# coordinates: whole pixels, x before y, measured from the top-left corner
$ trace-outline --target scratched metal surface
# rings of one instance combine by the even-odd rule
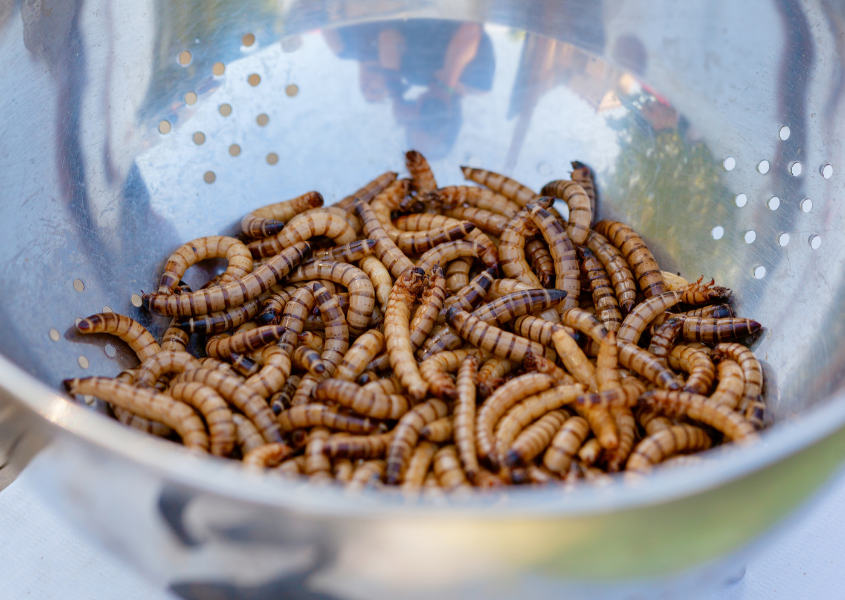
[[[316,188],[333,201],[388,168],[401,169],[402,152],[413,145],[428,155],[442,185],[461,181],[455,165],[466,163],[502,171],[536,188],[568,172],[569,161],[579,159],[596,168],[601,195],[600,216],[623,219],[642,233],[664,267],[696,278],[700,273],[734,289],[739,311],[769,326],[756,347],[769,373],[766,394],[779,425],[759,449],[726,459],[717,455],[707,473],[686,473],[634,493],[614,488],[601,497],[602,510],[681,497],[773,463],[835,431],[845,419],[838,391],[842,368],[842,190],[842,8],[828,2],[764,1],[737,6],[730,2],[482,2],[232,2],[74,1],[6,3],[0,9],[0,112],[3,116],[0,155],[0,278],[8,292],[0,307],[0,387],[9,415],[0,424],[15,439],[25,427],[39,436],[6,467],[12,477],[45,439],[56,436],[77,470],[101,460],[102,474],[125,469],[125,486],[176,479],[195,489],[257,501],[308,506],[309,490],[290,493],[280,484],[250,481],[212,461],[199,464],[81,411],[50,392],[64,377],[115,373],[135,360],[122,344],[72,334],[75,319],[109,307],[161,332],[166,323],[133,306],[131,296],[153,288],[167,254],[184,241],[203,235],[236,232],[239,217],[253,207]],[[445,107],[430,79],[442,63],[445,46],[461,22],[486,23],[462,90]],[[408,43],[408,58],[394,74],[373,69],[375,39],[386,29],[399,29]],[[513,506],[562,513],[588,510],[595,498],[589,493],[564,499],[516,495]],[[132,559],[168,578],[171,574],[150,551]],[[187,280],[196,287],[211,274],[195,267]],[[326,507],[351,506],[330,495]],[[150,479],[133,479],[135,469],[146,469]],[[66,513],[79,519],[79,506],[65,506]],[[93,486],[106,481],[85,472]],[[74,456],[76,444],[94,444]]]

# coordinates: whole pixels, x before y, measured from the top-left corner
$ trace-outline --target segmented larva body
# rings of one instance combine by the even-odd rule
[[[628,407],[612,406],[609,410],[611,417],[615,420],[619,438],[619,442],[617,448],[611,452],[607,460],[607,467],[609,471],[614,472],[621,470],[628,458],[634,446],[637,436],[637,426],[632,410]],[[641,390],[645,392],[645,385]]]
[[[298,335],[299,344],[309,348],[319,353],[323,351],[325,342],[325,338],[321,335],[311,331],[307,331]],[[336,299],[338,297],[333,294]]]
[[[413,264],[397,246],[386,232],[374,211],[368,204],[360,200],[355,200],[354,205],[356,214],[360,217],[367,238],[376,240],[376,245],[373,250],[376,257],[388,270],[393,278],[397,278],[407,269],[413,267]]]
[[[649,352],[633,344],[622,341],[617,337],[617,344],[619,351],[619,364],[656,385],[667,390],[679,390],[682,386],[673,373],[653,355]]]
[[[556,289],[567,291],[567,297],[558,310],[578,307],[581,284],[580,279],[580,268],[574,246],[561,223],[548,211],[538,204],[533,204],[526,207],[530,212],[531,219],[542,234],[549,246],[549,250],[554,261]]]
[[[395,375],[388,378],[380,379],[362,386],[365,390],[371,390],[380,392],[386,394],[393,394],[401,392],[401,384]]]
[[[756,427],[763,426],[765,406],[762,402],[762,396],[763,374],[761,366],[751,350],[737,343],[720,343],[715,347],[711,356],[716,363],[728,358],[738,363],[742,369],[745,381],[742,401],[740,407],[745,409],[746,418]]]
[[[298,346],[295,350],[292,359],[292,365],[317,377],[321,377],[325,372],[325,367],[318,353],[312,349],[304,346]]]
[[[168,373],[181,373],[187,370],[201,368],[201,363],[189,353],[183,351],[163,350],[150,357],[143,362],[136,375],[135,380],[135,385],[144,388],[152,388],[161,376]]]
[[[578,415],[567,419],[554,435],[550,444],[543,455],[543,465],[552,472],[563,473],[568,470],[576,453],[590,433],[590,427],[587,421]]]
[[[681,313],[679,316],[688,317],[699,317],[720,319],[723,318],[735,317],[734,311],[729,304],[715,304],[711,305],[705,306]]]
[[[477,377],[477,393],[480,397],[485,398],[489,397],[496,389],[505,383],[504,376],[517,366],[517,363],[493,356],[487,359],[479,370]]]
[[[597,463],[604,455],[604,449],[597,438],[593,438],[586,441],[578,451],[577,453],[578,459],[581,463],[581,468],[587,468]]]
[[[320,259],[330,261],[353,263],[371,255],[377,242],[370,239],[357,240],[350,243],[327,249],[319,250],[314,251],[312,255],[314,259]]]
[[[274,285],[270,295],[258,297],[261,302],[259,314],[255,320],[260,325],[280,324],[285,306],[290,300],[293,294],[303,286],[290,285],[283,288],[279,285]]]
[[[296,290],[292,293],[284,305],[279,325],[283,330],[282,334],[278,341],[277,345],[291,357],[299,342],[298,335],[303,332],[305,322],[315,305],[314,296],[310,288],[304,287]]]
[[[501,194],[521,207],[525,206],[529,203],[537,200],[540,196],[528,187],[512,179],[500,174],[482,169],[478,169],[462,165],[461,169],[465,178],[488,188],[493,191]]]
[[[570,385],[575,383],[575,380],[565,371],[559,367],[553,362],[541,356],[537,356],[529,352],[522,363],[526,371],[532,371],[546,374],[552,376],[556,384],[563,384]]]
[[[313,294],[324,325],[324,336],[323,349],[320,357],[325,367],[327,376],[332,376],[335,372],[349,348],[349,335],[350,329],[336,297],[332,294],[318,280],[307,284]]]
[[[596,362],[596,379],[598,392],[604,391],[621,387],[621,380],[618,365],[618,348],[615,334],[609,331],[607,335],[601,342]]]
[[[506,295],[520,291],[525,291],[537,289],[541,289],[541,286],[523,283],[514,279],[505,278],[503,279],[496,279],[491,285],[489,290],[485,296],[484,301],[492,301]]]
[[[106,333],[115,336],[127,343],[141,361],[145,360],[158,353],[161,349],[154,337],[148,332],[144,326],[129,317],[113,313],[100,313],[88,317],[79,321],[76,326],[79,333],[84,334]]]
[[[687,372],[689,376],[683,388],[684,391],[706,396],[709,394],[716,376],[716,369],[709,356],[699,350],[683,345],[678,345],[673,348],[669,355],[668,361],[671,368]]]
[[[317,192],[311,191],[292,199],[262,207],[248,214],[242,219],[241,228],[244,234],[252,238],[266,238],[276,234],[283,228],[285,223],[289,221],[299,214],[311,209],[323,206],[323,197]]]
[[[406,161],[406,166],[412,178],[412,189],[419,194],[424,194],[436,191],[438,187],[433,173],[427,161],[423,155],[417,151],[412,150],[405,153]]]
[[[203,334],[216,334],[233,329],[253,319],[258,315],[261,305],[264,300],[263,295],[248,301],[242,305],[218,312],[211,313],[200,317],[192,317],[185,320],[179,320],[177,326],[185,332]]]
[[[164,332],[160,346],[163,351],[171,350],[178,351],[185,351],[190,340],[190,334],[180,328],[176,319],[174,319],[170,326]]]
[[[91,395],[130,411],[146,419],[161,422],[175,431],[180,437],[186,447],[208,452],[209,440],[204,424],[191,407],[166,395],[139,388],[127,383],[113,379],[98,377],[68,379],[62,382],[70,395],[80,394]]]
[[[167,295],[172,294],[189,267],[200,261],[213,258],[219,258],[228,260],[227,270],[220,276],[220,283],[225,284],[238,280],[251,272],[253,268],[253,257],[245,244],[235,238],[223,236],[208,236],[193,240],[181,246],[170,256],[165,264],[164,271],[161,277],[157,293]]]
[[[535,235],[536,229],[527,211],[523,210],[518,213],[508,222],[500,237],[499,253],[500,267],[505,276],[536,288],[543,287],[538,277],[533,272],[526,259],[525,250],[526,238]]]
[[[292,246],[297,243],[306,241],[316,236],[324,235],[334,240],[336,246],[350,243],[356,240],[357,235],[354,229],[345,218],[322,209],[295,216],[283,229],[273,236],[251,242],[247,247],[251,253],[253,257],[271,257]]]
[[[627,463],[627,471],[646,473],[651,471],[654,465],[661,463],[666,459],[682,452],[696,452],[708,449],[712,443],[710,437],[703,429],[689,425],[684,424],[673,426],[649,436],[641,441],[634,450]]]
[[[458,226],[461,222],[453,218],[441,215],[424,213],[418,213],[400,217],[394,221],[394,225],[397,229],[407,231],[424,231],[440,227],[450,228]],[[485,264],[493,265],[498,263],[498,251],[491,239],[479,229],[474,229],[465,236],[463,241],[475,243],[482,247],[479,257]]]
[[[411,407],[403,395],[389,395],[365,389],[353,382],[337,379],[327,379],[316,386],[314,397],[317,402],[333,402],[349,408],[362,415],[378,419],[388,419],[395,420],[401,418]]]
[[[360,336],[352,345],[343,358],[342,362],[337,368],[335,377],[342,380],[351,381],[355,381],[361,373],[363,373],[370,361],[378,355],[384,347],[384,335],[377,330],[371,330]]]
[[[395,427],[395,435],[388,448],[386,478],[388,484],[398,484],[401,480],[412,451],[418,440],[421,428],[425,425],[448,414],[448,407],[444,401],[433,399],[418,405],[402,417]]]
[[[448,263],[445,276],[446,280],[445,284],[447,292],[452,293],[465,287],[469,282],[469,274],[472,264],[472,259],[466,258],[458,258]]]
[[[487,267],[492,267],[497,265],[496,258],[484,252],[482,247],[474,242],[468,241],[456,241],[438,245],[421,256],[417,263],[417,267],[421,269],[425,272],[429,272],[434,265],[438,265],[442,266],[451,261],[461,257],[480,257]]]
[[[523,315],[515,319],[512,325],[512,329],[515,334],[526,338],[545,346],[553,346],[553,335],[555,331],[562,330],[575,339],[578,334],[572,329],[555,322],[551,322],[539,317],[535,317],[531,315]]]
[[[478,452],[478,457],[495,471],[499,468],[498,457],[495,452],[495,441],[494,428],[504,414],[514,406],[526,398],[548,389],[555,383],[554,378],[549,375],[538,373],[527,373],[511,380],[500,387],[485,400],[478,412],[476,423],[476,441]]]
[[[543,239],[536,237],[526,241],[525,246],[525,251],[529,263],[533,271],[544,288],[550,287],[555,282],[555,271],[554,260],[547,245]]]
[[[453,439],[453,421],[452,417],[447,416],[432,422],[423,427],[420,432],[420,436],[426,440],[437,443],[444,443]]]
[[[568,372],[572,374],[577,381],[585,385],[591,390],[596,390],[595,368],[572,337],[562,329],[558,329],[552,333],[552,339],[560,359]]]
[[[437,321],[439,323],[444,322],[446,313],[450,307],[455,307],[462,310],[471,311],[483,301],[486,294],[493,282],[497,271],[497,267],[491,267],[481,272],[456,293],[445,300]]]
[[[323,452],[332,459],[343,458],[354,460],[383,458],[386,453],[388,446],[395,434],[392,430],[385,433],[365,436],[337,435],[332,436],[323,446]]]
[[[408,492],[413,492],[421,489],[434,457],[438,449],[438,445],[426,441],[422,441],[416,446],[410,459],[404,475],[402,486],[403,491]]]
[[[610,242],[619,249],[627,262],[633,270],[640,288],[647,299],[665,292],[665,285],[658,264],[640,236],[635,233],[630,227],[618,222],[603,220],[595,224],[595,231],[607,237]]]
[[[505,454],[503,463],[510,468],[515,468],[526,464],[531,461],[548,447],[556,433],[564,424],[569,417],[568,411],[562,410],[554,410],[547,413],[520,433]]]
[[[593,215],[595,214],[598,197],[597,187],[595,181],[595,175],[591,168],[585,164],[579,161],[572,161],[571,164],[573,170],[571,174],[571,180],[581,185],[585,193],[588,197]]]
[[[298,429],[314,427],[323,427],[350,432],[350,433],[367,434],[372,432],[377,428],[377,424],[368,418],[363,418],[341,414],[329,407],[321,404],[302,404],[283,411],[277,416],[278,424],[283,432],[288,432]]]
[[[147,294],[143,296],[144,307],[152,312],[167,316],[191,316],[202,315],[241,305],[247,301],[260,295],[284,277],[310,253],[311,245],[307,242],[300,242],[284,250],[263,265],[237,281],[216,287],[185,294],[173,295]]]
[[[510,218],[490,211],[469,206],[471,207],[458,207],[446,210],[442,213],[446,216],[463,221],[469,222],[486,233],[490,233],[496,236],[500,236],[504,230]]]
[[[385,313],[390,292],[392,289],[393,281],[389,272],[382,262],[376,256],[369,256],[360,261],[360,268],[369,278],[374,288],[375,294],[382,312]]]
[[[245,384],[254,390],[263,398],[269,398],[283,387],[290,375],[291,369],[291,358],[277,346],[269,346],[262,349],[259,355],[262,365],[258,373],[251,376],[246,380]]]
[[[291,447],[284,443],[274,443],[263,445],[253,449],[246,453],[243,457],[243,463],[245,467],[263,469],[275,467],[291,455],[294,451]]]
[[[202,383],[212,388],[228,402],[234,406],[253,422],[262,434],[268,443],[282,441],[278,425],[266,401],[251,388],[238,378],[219,371],[203,368],[183,372],[175,378],[174,383],[185,382],[195,382]]]
[[[526,352],[530,351],[554,361],[555,355],[554,351],[541,345],[488,324],[464,311],[452,308],[447,315],[447,319],[458,335],[480,349],[503,358],[519,362],[524,359]]]
[[[349,290],[349,308],[346,314],[346,320],[350,332],[354,335],[360,335],[367,331],[372,317],[376,298],[373,284],[365,272],[352,265],[340,262],[317,260],[302,266],[292,273],[288,279],[291,282],[316,280],[328,280],[344,286]]]
[[[602,235],[591,230],[587,238],[587,246],[595,255],[610,278],[619,304],[625,313],[629,312],[636,304],[636,283],[632,272],[621,252]]]
[[[563,200],[569,208],[569,217],[566,232],[574,244],[582,245],[586,242],[592,219],[592,211],[590,199],[583,187],[575,181],[563,180],[555,180],[545,185],[541,191],[541,196],[551,196]]]
[[[682,336],[687,340],[706,343],[723,342],[755,334],[762,328],[761,324],[751,319],[739,318],[729,318],[683,317],[683,323]]]
[[[210,338],[206,345],[206,352],[209,356],[223,360],[229,359],[233,353],[242,354],[247,354],[260,349],[279,340],[286,331],[284,327],[276,325],[268,325],[240,332],[227,337],[217,336]]]
[[[330,433],[328,429],[324,427],[315,427],[309,432],[304,455],[305,459],[304,473],[308,475],[315,481],[326,480],[331,479],[331,460],[323,453],[324,445],[329,440]]]
[[[422,288],[424,272],[418,268],[411,268],[397,279],[390,296],[384,322],[384,329],[387,353],[391,367],[401,381],[412,401],[417,402],[423,399],[429,385],[421,377],[419,367],[415,359],[410,339],[410,308],[414,303]]]
[[[577,250],[582,262],[583,268],[590,286],[592,297],[596,310],[596,316],[601,320],[608,331],[617,332],[622,324],[622,316],[619,304],[612,283],[600,261],[592,251],[587,246],[577,246]]]
[[[479,209],[486,210],[510,219],[519,212],[521,206],[502,195],[489,189],[462,185],[441,188],[434,194],[438,203],[445,209],[453,209],[465,205]]]
[[[442,399],[455,400],[458,396],[458,390],[449,373],[455,371],[466,357],[472,355],[480,357],[480,352],[475,349],[460,349],[460,350],[440,352],[431,356],[420,363],[420,374],[428,384],[430,393]]]
[[[343,210],[350,213],[354,213],[354,204],[357,199],[367,204],[397,178],[398,174],[394,172],[386,172],[371,181],[351,195],[347,196],[336,203],[332,206]]]
[[[293,396],[301,381],[302,377],[298,375],[290,375],[279,390],[279,391],[272,395],[270,399],[270,404],[274,414],[278,415],[284,410],[291,408]]]
[[[714,403],[727,406],[732,409],[736,409],[740,402],[745,388],[745,379],[742,368],[734,360],[721,360],[717,366],[718,383],[716,389],[710,398]]]
[[[184,382],[175,384],[168,389],[167,394],[173,398],[196,408],[202,415],[207,425],[210,438],[210,453],[217,456],[228,456],[232,451],[237,440],[235,423],[226,402],[213,388],[197,382]]]
[[[668,319],[661,325],[652,328],[652,336],[647,350],[655,356],[665,367],[668,363],[668,357],[675,342],[683,327],[683,320],[675,317]]]
[[[662,415],[658,407],[651,406],[639,405],[635,410],[635,418],[648,436],[668,428],[675,424],[672,420]]]
[[[470,353],[462,362],[458,370],[456,383],[457,387],[457,402],[454,408],[453,422],[454,428],[453,436],[463,470],[471,481],[474,481],[479,469],[476,450],[475,431],[476,403],[476,386],[475,381],[478,371],[479,357]]]
[[[644,404],[657,407],[670,417],[686,416],[691,419],[699,421],[720,431],[726,436],[734,441],[742,441],[755,437],[755,430],[754,426],[737,413],[723,405],[718,405],[705,396],[684,392],[659,390],[647,392],[641,396],[641,400]]]
[[[424,281],[424,289],[419,306],[410,324],[410,336],[411,344],[416,351],[429,335],[443,306],[446,296],[446,280],[442,268],[438,265],[434,265],[428,273]]]
[[[433,461],[433,470],[438,479],[440,486],[447,490],[451,491],[460,488],[468,488],[469,484],[459,461],[455,446],[449,445],[438,450],[434,456]]]
[[[605,328],[603,323],[592,314],[584,310],[578,308],[574,308],[563,311],[560,311],[561,324],[576,330],[580,331],[593,339],[596,343],[600,344],[608,334],[608,330]]]
[[[650,322],[670,308],[681,302],[683,293],[670,291],[652,296],[632,309],[624,320],[617,334],[618,340],[626,342],[636,344]]]

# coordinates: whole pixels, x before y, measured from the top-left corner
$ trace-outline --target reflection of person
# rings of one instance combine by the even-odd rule
[[[455,141],[461,122],[460,98],[465,95],[488,92],[492,87],[495,65],[492,43],[479,24],[431,20],[413,20],[359,25],[324,31],[324,36],[332,50],[341,58],[350,58],[359,61],[359,82],[362,94],[368,102],[391,101],[396,120],[406,127],[409,146],[418,149],[430,158],[437,158],[448,153]],[[417,86],[425,88],[420,94],[411,96],[412,88]]]

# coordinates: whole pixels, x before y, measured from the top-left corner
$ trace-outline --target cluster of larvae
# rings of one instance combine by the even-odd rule
[[[461,167],[465,177],[478,185],[439,187],[424,156],[412,150],[405,155],[410,178],[387,172],[330,207],[317,191],[257,209],[242,219],[243,239],[213,235],[188,242],[168,257],[157,291],[143,296],[144,309],[173,319],[160,344],[134,319],[112,313],[93,315],[77,323],[81,334],[109,333],[129,343],[142,363],[114,378],[94,377],[65,380],[67,391],[104,399],[120,422],[197,450],[242,461],[246,467],[319,481],[335,480],[355,487],[400,486],[407,491],[597,480],[619,471],[648,472],[661,463],[690,461],[689,455],[722,443],[751,441],[765,421],[761,366],[750,349],[734,341],[760,331],[760,323],[734,316],[726,289],[662,272],[641,238],[628,226],[614,221],[593,221],[597,193],[590,168],[574,162],[571,179],[551,181],[538,194],[510,178],[480,169]],[[190,265],[212,257],[228,259],[227,269],[196,292],[180,281]],[[205,336],[205,358],[186,352],[191,335]],[[557,198],[569,206],[566,220],[551,206]]]

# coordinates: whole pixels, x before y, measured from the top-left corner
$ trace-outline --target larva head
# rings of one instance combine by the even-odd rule
[[[568,293],[564,290],[551,289],[545,290],[546,296],[547,294],[549,300],[550,308],[556,306],[565,299]]]
[[[575,249],[578,254],[579,258],[583,261],[596,258],[594,254],[586,245],[580,246],[575,245]]]
[[[62,385],[69,394],[73,394],[73,390],[78,386],[80,379],[78,378],[74,378],[70,379],[66,379],[62,381]]]
[[[460,168],[465,179],[468,179],[470,176],[471,171],[472,173],[473,168],[468,166],[460,166]]]
[[[544,210],[549,208],[554,205],[555,198],[551,196],[544,196],[534,201],[533,204],[539,208]]]
[[[424,284],[425,272],[422,268],[417,267],[413,267],[404,272],[397,283],[401,282],[411,295],[415,297],[421,293]]]
[[[306,204],[312,208],[316,208],[324,206],[324,198],[318,191],[312,191],[305,194],[304,198]]]
[[[438,279],[446,279],[442,268],[437,262],[431,268],[428,274],[429,283]]]
[[[462,311],[456,307],[451,307],[447,312],[446,316],[447,320],[450,324],[454,324],[454,322],[458,315]]]

